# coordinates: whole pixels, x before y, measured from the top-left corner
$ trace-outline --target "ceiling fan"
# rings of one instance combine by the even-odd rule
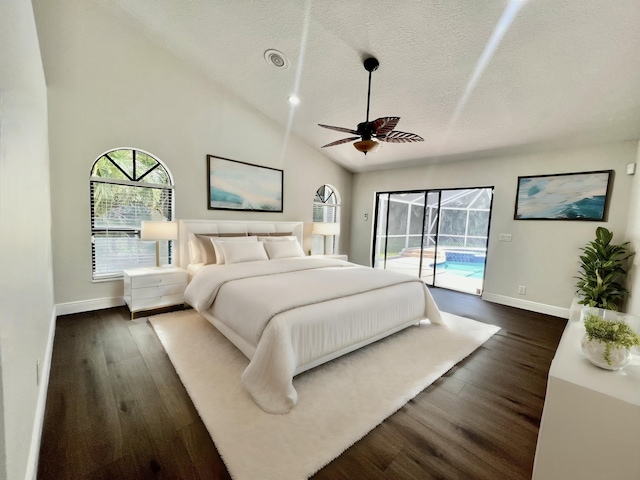
[[[323,148],[342,144],[357,140],[353,145],[359,151],[365,154],[376,149],[379,145],[378,141],[393,143],[406,143],[424,141],[424,139],[418,135],[394,130],[401,117],[382,117],[369,122],[369,114],[371,87],[371,80],[372,72],[376,70],[379,66],[378,60],[372,56],[363,61],[364,69],[369,72],[366,121],[358,124],[355,130],[347,128],[318,124],[320,126],[324,128],[357,135],[332,142],[321,147]]]

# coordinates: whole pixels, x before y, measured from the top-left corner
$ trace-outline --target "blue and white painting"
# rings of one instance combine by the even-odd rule
[[[283,212],[282,190],[283,186],[283,171],[208,155],[209,177],[209,209],[264,211]]]
[[[515,212],[514,219],[586,220],[604,220],[608,188],[611,171],[600,171],[571,174],[567,174],[540,176],[519,177]]]

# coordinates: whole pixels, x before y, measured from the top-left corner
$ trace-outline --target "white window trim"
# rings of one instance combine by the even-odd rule
[[[89,182],[91,193],[93,183],[99,183],[121,185],[143,188],[151,188],[162,189],[171,191],[171,205],[170,203],[171,216],[170,221],[175,220],[175,184],[173,176],[166,164],[155,155],[139,148],[131,147],[120,147],[110,149],[104,152],[95,159],[91,166],[91,173],[97,162],[105,156],[112,152],[120,150],[129,150],[142,153],[154,159],[163,169],[167,175],[170,183],[164,184],[149,183],[142,181],[123,179],[100,177],[90,175]],[[94,221],[92,204],[93,199],[90,192],[90,238],[92,251],[91,277],[93,283],[98,283],[119,280],[123,278],[122,272],[116,273],[116,272],[97,274],[94,269],[95,267],[93,255],[94,255],[94,233],[98,230],[107,230],[109,229],[93,228]],[[123,230],[129,230],[134,234],[139,235],[139,229],[134,228],[128,229],[124,228]],[[173,242],[169,242],[169,246],[175,257],[175,250]]]

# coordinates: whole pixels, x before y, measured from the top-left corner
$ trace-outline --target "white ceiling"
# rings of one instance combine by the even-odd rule
[[[205,72],[208,76],[351,172],[457,159],[640,138],[640,0],[393,0],[101,0],[106,6],[133,19],[156,41]],[[401,116],[397,130],[416,133],[426,141],[412,144],[387,144],[365,157],[349,143],[324,149],[319,146],[350,135],[317,127],[318,123],[353,128],[365,119],[368,74],[361,63],[368,56],[377,56],[381,67],[373,74],[370,120],[383,116]],[[264,61],[264,51],[273,48],[285,53],[291,64],[287,70],[278,70]],[[297,91],[301,104],[291,108],[286,98]]]

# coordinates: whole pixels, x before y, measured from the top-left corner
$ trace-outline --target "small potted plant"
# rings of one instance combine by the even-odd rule
[[[619,370],[628,364],[631,357],[630,348],[640,345],[640,337],[619,313],[618,318],[610,320],[594,313],[586,313],[584,317],[585,335],[582,340],[582,349],[589,360],[595,365],[602,368],[612,370]]]

